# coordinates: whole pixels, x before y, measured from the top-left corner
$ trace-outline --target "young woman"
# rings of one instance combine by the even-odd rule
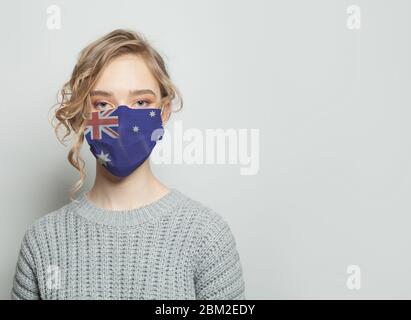
[[[130,30],[115,30],[83,48],[70,80],[61,89],[61,99],[55,112],[58,123],[55,129],[57,134],[59,127],[67,130],[64,138],[73,133],[75,140],[68,156],[69,161],[80,173],[80,179],[71,191],[68,204],[39,218],[28,227],[21,244],[11,294],[11,299],[245,299],[243,273],[234,237],[227,223],[220,215],[198,201],[190,198],[176,188],[167,187],[154,176],[150,168],[149,155],[164,132],[163,127],[169,119],[174,98],[181,95],[171,81],[161,55],[140,35]],[[93,187],[88,191],[73,197],[83,184],[85,176],[84,163],[79,154],[85,138],[96,161],[96,174]]]

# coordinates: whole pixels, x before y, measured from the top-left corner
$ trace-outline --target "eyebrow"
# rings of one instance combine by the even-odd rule
[[[140,89],[138,90],[130,90],[129,93],[130,96],[133,95],[152,94],[155,98],[156,96],[156,95],[153,90],[149,89]],[[91,90],[90,96],[97,96],[112,97],[114,96],[113,92],[101,90],[93,90],[92,92]]]

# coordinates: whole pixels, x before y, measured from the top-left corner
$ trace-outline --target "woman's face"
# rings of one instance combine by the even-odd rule
[[[126,54],[115,58],[108,64],[99,77],[95,86],[90,94],[91,102],[91,111],[103,110],[109,108],[114,108],[120,105],[127,105],[131,108],[157,108],[161,107],[160,100],[160,90],[157,81],[153,76],[142,58],[136,55]]]

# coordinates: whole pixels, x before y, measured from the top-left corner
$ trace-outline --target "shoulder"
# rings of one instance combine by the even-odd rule
[[[225,235],[233,238],[232,232],[228,222],[223,214],[214,209],[212,205],[202,200],[196,199],[186,195],[187,194],[182,193],[184,197],[184,201],[181,202],[178,213],[188,217],[194,230],[194,237],[200,242],[208,242]]]
[[[180,191],[176,191],[179,193],[182,200],[178,209],[178,212],[187,215],[191,216],[197,223],[202,225],[213,224],[222,224],[226,221],[222,214],[213,209],[213,207],[211,204],[207,203],[203,200],[195,199]]]
[[[223,214],[217,211],[209,204],[199,200],[187,197],[187,200],[183,202],[181,207],[185,214],[188,214],[192,222],[188,238],[191,246],[191,258],[192,264],[196,277],[202,277],[204,270],[212,270],[210,274],[216,272],[226,272],[226,275],[232,274],[235,271],[237,276],[240,268],[241,268],[239,254],[237,248],[237,242],[230,226]],[[233,271],[231,270],[225,271],[231,267],[236,269]],[[225,277],[220,274],[221,279]]]
[[[24,234],[24,238],[29,240],[38,242],[39,240],[44,239],[48,236],[52,234],[56,234],[58,231],[58,227],[65,223],[66,219],[70,213],[70,203],[69,203],[57,209],[48,212],[39,217],[29,224]]]

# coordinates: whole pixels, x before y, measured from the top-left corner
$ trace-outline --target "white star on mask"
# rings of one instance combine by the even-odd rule
[[[108,158],[109,154],[108,153],[106,154],[105,155],[103,151],[102,150],[100,154],[97,154],[97,161],[101,164],[107,166],[107,163],[112,161]]]
[[[133,130],[133,132],[137,133],[139,131],[139,127],[135,126],[134,126],[132,130]]]
[[[154,117],[155,115],[155,111],[150,111],[149,115],[151,116],[149,117]]]

